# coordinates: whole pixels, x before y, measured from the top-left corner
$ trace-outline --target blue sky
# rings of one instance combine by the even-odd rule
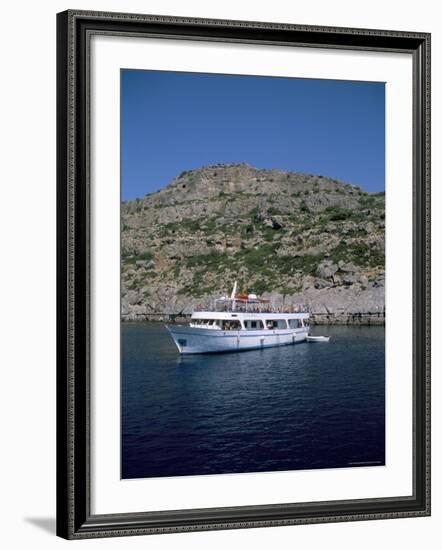
[[[219,163],[245,162],[260,168],[273,168],[327,176],[358,185],[367,191],[384,191],[385,184],[385,88],[383,83],[284,78],[131,70],[123,69],[121,73],[121,130],[122,200],[129,200],[163,188],[182,171]]]

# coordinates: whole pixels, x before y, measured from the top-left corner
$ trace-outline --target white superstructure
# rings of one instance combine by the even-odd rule
[[[246,296],[242,295],[236,296],[236,283],[230,298],[224,297],[217,300],[213,311],[194,311],[189,325],[166,325],[181,355],[188,354],[239,351],[293,344],[307,340],[309,329],[305,322],[310,315],[304,311],[278,312],[270,311],[271,307],[268,299],[259,298],[252,294]]]

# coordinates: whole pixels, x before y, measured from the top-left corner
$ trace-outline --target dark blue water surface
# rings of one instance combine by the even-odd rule
[[[329,343],[296,345],[244,352],[180,357],[164,326],[158,323],[122,323],[122,478],[129,478],[291,470],[376,465],[385,464],[385,436],[384,327],[313,327],[312,334],[326,334],[332,337]]]

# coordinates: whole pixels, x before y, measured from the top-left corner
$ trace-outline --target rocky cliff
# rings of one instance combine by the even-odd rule
[[[209,166],[182,173],[162,190],[122,204],[122,261],[121,272],[123,320],[175,318],[189,314],[196,305],[209,303],[212,298],[228,293],[237,279],[239,291],[270,295],[276,304],[305,304],[310,308],[315,322],[383,323],[384,319],[384,253],[385,209],[383,193],[367,193],[358,187],[322,176],[271,170],[258,169],[246,164]]]

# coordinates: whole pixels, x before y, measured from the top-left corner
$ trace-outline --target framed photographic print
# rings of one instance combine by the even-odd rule
[[[57,149],[58,207],[57,534],[67,539],[420,516],[430,514],[430,126],[430,37],[427,33],[321,27],[68,10],[57,15]]]

